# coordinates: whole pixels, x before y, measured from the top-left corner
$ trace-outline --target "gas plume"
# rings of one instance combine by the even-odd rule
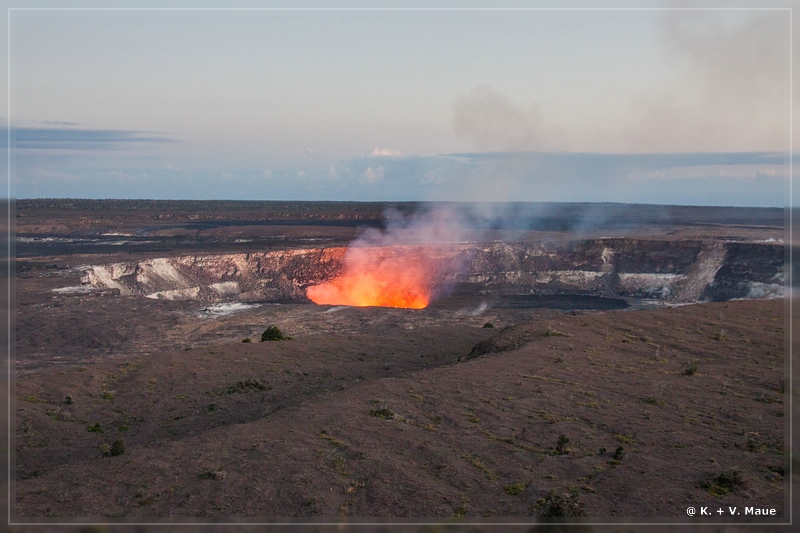
[[[386,231],[368,229],[349,246],[340,275],[324,283],[309,287],[306,293],[308,298],[319,305],[375,306],[419,309],[427,307],[434,298],[447,290],[447,277],[458,269],[458,260],[443,259],[442,249],[456,243],[463,242],[468,233],[460,215],[453,209],[439,208],[420,215],[405,217],[396,211],[388,211]]]

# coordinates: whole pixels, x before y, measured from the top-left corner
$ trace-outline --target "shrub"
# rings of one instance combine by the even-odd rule
[[[125,453],[125,447],[123,439],[116,439],[112,444],[110,450],[110,456],[116,456],[121,455]]]
[[[624,454],[625,456],[623,445],[622,447],[621,445],[617,447],[613,456],[613,460],[617,461],[621,461],[624,457]]]
[[[539,501],[536,506],[541,509],[539,517],[576,517],[587,516],[584,510],[583,504],[579,501],[578,492],[574,490],[568,493],[562,493],[554,490],[549,493],[547,497]]]
[[[490,322],[486,322],[483,326],[483,328],[494,328],[494,325]]]
[[[387,420],[394,420],[394,414],[388,407],[384,405],[378,409],[370,410],[370,414],[375,417]]]
[[[684,373],[685,375],[689,375],[690,376],[696,374],[697,370],[698,370],[698,366],[696,363],[692,362],[685,368]]]
[[[65,401],[66,405],[71,405],[73,402],[73,397],[70,395],[66,395]]]
[[[568,452],[568,447],[570,440],[565,434],[561,434],[558,439],[556,447],[556,453],[560,455],[567,454]]]
[[[103,429],[99,423],[95,423],[95,424],[89,426],[88,429],[89,432],[102,433],[103,433]]]
[[[250,338],[249,337],[244,339],[243,338],[242,343],[250,343],[252,342]]]
[[[505,486],[504,489],[505,492],[510,495],[518,495],[526,489],[527,485],[524,483],[519,483],[517,484],[513,484]]]
[[[266,391],[272,389],[269,385],[260,380],[250,379],[242,380],[233,385],[229,386],[225,391],[227,394],[248,393],[258,391]]]
[[[286,339],[283,335],[281,331],[275,326],[269,326],[262,334],[261,338],[261,342],[270,341],[280,341]]]
[[[713,477],[701,483],[701,487],[705,488],[712,496],[720,497],[724,496],[731,492],[736,492],[745,486],[746,482],[740,471],[733,469]]]

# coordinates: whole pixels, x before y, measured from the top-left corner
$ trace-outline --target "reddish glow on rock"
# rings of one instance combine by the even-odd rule
[[[343,272],[337,278],[308,288],[306,294],[309,299],[320,305],[374,306],[419,309],[427,307],[431,297],[431,283],[432,261],[418,249],[403,246],[381,248],[350,248],[345,256]]]

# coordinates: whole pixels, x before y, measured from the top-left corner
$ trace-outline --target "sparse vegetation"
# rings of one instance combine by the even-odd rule
[[[387,404],[383,403],[376,408],[370,411],[370,415],[379,418],[386,420],[394,420],[394,413],[389,409]]]
[[[587,516],[585,512],[583,503],[579,499],[579,494],[577,490],[573,490],[569,492],[561,492],[553,489],[545,498],[539,500],[535,507],[540,508],[539,517],[580,517]]]
[[[690,362],[686,368],[684,370],[684,375],[695,375],[698,369],[698,365],[694,362]]]
[[[200,479],[209,480],[224,480],[227,476],[226,470],[218,469],[216,470],[207,470],[203,472],[199,475]]]
[[[70,395],[66,395],[65,400],[66,405],[71,405],[73,402],[73,397]]]
[[[246,380],[242,380],[233,385],[229,386],[225,391],[227,394],[250,393],[257,391],[266,391],[272,388],[261,380],[247,379]]]
[[[342,457],[337,457],[331,460],[337,473],[342,476],[347,476],[348,474],[346,467],[346,460]]]
[[[473,456],[469,454],[462,454],[461,457],[465,459],[468,463],[482,471],[485,477],[490,480],[494,480],[495,476],[478,458]]]
[[[272,325],[267,328],[262,334],[260,342],[289,340],[289,337],[285,337],[277,326]]]
[[[327,430],[322,430],[319,435],[322,438],[328,441],[334,446],[338,448],[342,448],[346,445],[343,442],[327,434]]]
[[[123,439],[116,439],[112,444],[109,451],[109,456],[116,456],[121,455],[125,453],[125,445]]]
[[[17,399],[20,400],[32,403],[47,403],[46,400],[41,399],[37,397],[34,395],[29,395],[25,396],[17,396]]]
[[[635,443],[635,441],[634,437],[628,435],[622,434],[615,434],[614,436],[618,441],[622,443],[631,444]]]
[[[244,339],[243,338],[242,343],[250,343],[252,342],[250,338],[248,337]]]
[[[624,448],[623,446],[619,445],[614,452],[612,461],[614,461],[618,464],[620,462],[621,462],[625,455]]]
[[[664,401],[659,398],[650,396],[644,399],[644,402],[653,405],[662,406],[666,405]]]
[[[701,487],[705,489],[712,495],[718,497],[722,497],[732,492],[735,493],[742,489],[746,486],[746,481],[739,470],[733,469],[719,474],[708,479],[701,483]]]
[[[505,486],[504,489],[505,492],[510,495],[517,495],[521,493],[526,489],[527,485],[526,483],[519,483],[517,484],[513,484]]]
[[[94,423],[88,427],[88,431],[90,432],[99,433],[103,433],[103,429],[99,423]]]
[[[486,328],[494,328],[494,327],[493,323],[489,322],[487,322],[481,327]]]
[[[558,438],[555,450],[557,455],[563,455],[568,453],[570,440],[566,435],[562,434]]]
[[[746,448],[749,452],[758,453],[765,453],[770,446],[770,442],[766,440],[761,438],[757,432],[752,432],[748,434]]]

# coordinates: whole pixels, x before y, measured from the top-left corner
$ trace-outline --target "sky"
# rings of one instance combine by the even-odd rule
[[[790,48],[788,10],[684,10],[658,3],[634,5],[673,9],[635,10],[416,10],[410,1],[367,6],[400,6],[404,10],[185,10],[181,11],[11,10],[9,109],[13,195],[20,198],[47,197],[195,199],[534,201],[625,202],[666,204],[784,206],[787,202],[790,142]],[[121,3],[105,2],[105,7],[126,7]]]

